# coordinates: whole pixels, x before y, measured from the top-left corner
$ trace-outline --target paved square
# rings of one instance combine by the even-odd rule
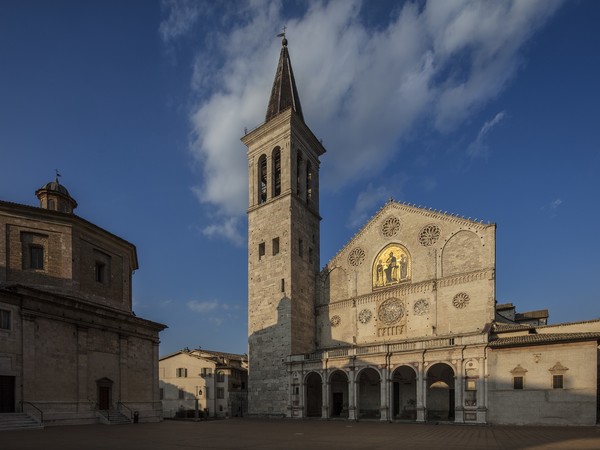
[[[366,449],[374,450],[383,449],[461,450],[470,449],[600,449],[600,427],[545,427],[473,426],[368,422],[233,419],[219,421],[196,422],[165,421],[161,423],[112,426],[98,425],[49,427],[42,431],[24,431],[4,432],[0,433],[0,449],[5,450],[34,449],[109,449],[113,450],[184,449]]]

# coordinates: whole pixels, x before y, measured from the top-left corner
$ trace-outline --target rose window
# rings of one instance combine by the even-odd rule
[[[424,227],[421,231],[419,235],[419,240],[422,245],[426,247],[430,246],[436,243],[439,238],[440,234],[440,229],[435,225],[429,225]]]
[[[429,312],[429,302],[425,299],[421,299],[417,301],[416,301],[414,305],[414,313],[417,315],[424,315]]]
[[[372,318],[372,314],[371,310],[367,309],[363,309],[359,314],[359,316],[358,317],[360,322],[364,324],[368,323],[371,319]]]
[[[378,319],[382,322],[387,325],[391,325],[401,319],[405,314],[405,310],[404,305],[402,301],[398,299],[393,298],[387,300],[380,305],[378,315]]]
[[[385,237],[390,238],[396,235],[400,228],[400,220],[396,217],[392,217],[394,216],[388,218],[383,222],[382,227],[382,233]]]
[[[349,255],[348,258],[349,263],[353,266],[357,266],[361,265],[365,258],[365,253],[363,249],[357,247],[352,250]]]
[[[466,307],[468,304],[470,299],[467,293],[462,292],[457,294],[456,294],[453,299],[453,305],[457,308],[461,309]]]
[[[331,317],[330,322],[330,323],[332,327],[336,327],[341,323],[341,319],[339,315],[335,315]]]

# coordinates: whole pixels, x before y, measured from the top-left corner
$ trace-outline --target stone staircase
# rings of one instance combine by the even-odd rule
[[[109,425],[130,424],[131,422],[130,418],[123,414],[117,410],[102,410],[99,411],[101,418],[102,423]]]
[[[28,430],[37,429],[43,429],[44,425],[33,419],[32,417],[25,413],[0,413],[0,431]]]

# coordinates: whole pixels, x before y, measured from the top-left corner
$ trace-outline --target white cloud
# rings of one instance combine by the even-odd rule
[[[353,209],[350,214],[349,223],[349,228],[355,228],[364,224],[369,219],[369,215],[374,213],[373,209],[374,205],[381,205],[390,198],[390,191],[384,186],[375,187],[371,184],[369,184],[366,189],[358,195]]]
[[[229,217],[221,215],[219,221],[200,229],[202,234],[210,238],[223,238],[238,246],[242,246],[245,242],[245,238],[241,233],[239,229],[239,217],[235,216],[229,216]]]
[[[485,122],[479,132],[475,140],[468,146],[467,151],[468,155],[473,158],[481,156],[487,156],[488,148],[486,144],[485,139],[488,133],[497,125],[503,120],[506,114],[503,111],[496,114],[493,119]]]
[[[245,127],[252,128],[263,121],[281,43],[273,37],[278,31],[274,24],[286,24],[292,62],[307,123],[327,148],[327,164],[322,167],[321,187],[335,189],[378,173],[388,164],[404,138],[416,124],[431,123],[435,131],[446,132],[455,128],[503,90],[522,63],[521,49],[528,40],[556,11],[561,1],[538,0],[501,2],[461,0],[405,3],[381,28],[370,29],[360,20],[361,2],[357,0],[340,2],[312,2],[301,16],[285,17],[282,3],[276,0],[236,2],[237,10],[224,8],[220,23],[228,25],[219,32],[211,30],[212,53],[200,52],[194,64],[193,86],[200,100],[190,117],[192,130],[191,152],[202,169],[202,178],[196,192],[200,202],[212,206],[225,217],[240,217],[247,207],[247,165],[245,147],[239,141]],[[169,10],[171,24],[161,33],[174,39],[190,26],[174,9]],[[215,226],[205,229],[208,236],[220,235],[238,242],[238,233]],[[215,18],[201,9],[198,24]],[[238,223],[224,222],[231,228]],[[361,210],[357,204],[357,221]]]
[[[186,303],[189,309],[195,312],[201,313],[205,313],[213,311],[219,308],[220,304],[217,300],[203,301],[199,301],[193,300]]]
[[[550,209],[556,209],[563,203],[561,199],[557,199],[550,203]]]
[[[167,18],[161,22],[159,29],[160,34],[164,42],[168,43],[190,32],[190,31],[200,15],[200,3],[190,0],[162,0],[161,5],[162,9],[167,12]]]

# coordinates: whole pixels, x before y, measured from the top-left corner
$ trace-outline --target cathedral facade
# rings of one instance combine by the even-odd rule
[[[391,200],[324,266],[320,266],[319,158],[326,150],[305,124],[285,36],[264,123],[241,138],[248,147],[249,192],[248,227],[249,384],[248,392],[249,414],[301,418],[305,417],[418,421],[449,421],[461,423],[566,424],[592,425],[598,418],[598,364],[599,320],[547,326],[547,310],[518,314],[512,305],[497,305],[495,290],[496,226]]]

